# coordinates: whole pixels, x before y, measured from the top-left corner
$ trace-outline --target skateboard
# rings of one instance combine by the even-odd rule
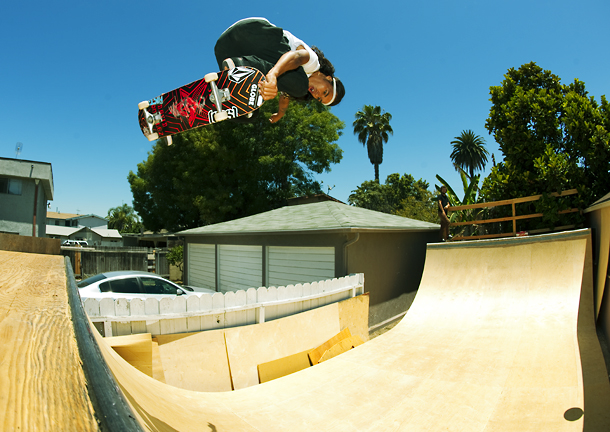
[[[207,74],[204,78],[170,91],[148,101],[144,101],[138,104],[139,111],[138,116],[141,129],[150,142],[165,136],[171,145],[171,136],[178,133],[233,118],[250,114],[262,105],[263,99],[259,92],[260,82],[264,77],[263,73],[251,67],[245,66],[241,66],[216,73]]]

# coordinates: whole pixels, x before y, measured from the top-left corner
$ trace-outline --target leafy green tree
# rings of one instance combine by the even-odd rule
[[[516,69],[509,69],[501,85],[490,88],[492,106],[485,127],[494,137],[504,155],[504,161],[496,165],[483,183],[482,193],[486,201],[492,201],[539,194],[543,194],[543,198],[535,204],[535,209],[528,209],[546,214],[541,226],[552,226],[558,223],[557,209],[575,206],[582,208],[607,193],[610,182],[610,106],[603,95],[599,104],[587,92],[583,83],[577,79],[569,85],[561,84],[559,77],[531,62]],[[548,194],[576,187],[580,192],[575,202],[565,199],[557,200]]]
[[[450,157],[456,167],[462,169],[468,173],[470,178],[474,178],[474,171],[483,171],[488,160],[489,153],[485,147],[485,141],[482,137],[477,135],[471,130],[465,130],[451,142],[453,149]]]
[[[395,173],[388,176],[384,185],[376,181],[365,181],[351,194],[348,200],[349,204],[359,207],[424,221],[437,222],[434,195],[428,190],[429,184],[423,179],[415,181],[412,175]]]
[[[138,216],[132,207],[127,204],[123,204],[123,205],[109,209],[107,217],[108,221],[108,227],[111,229],[115,229],[122,233],[140,233],[143,227]]]
[[[170,249],[167,254],[166,258],[169,264],[174,266],[178,268],[180,272],[182,272],[184,263],[183,252],[183,245],[179,245]]]
[[[358,141],[367,147],[368,155],[370,162],[374,165],[375,171],[375,181],[379,183],[379,166],[383,161],[383,145],[388,142],[389,135],[393,134],[393,130],[389,123],[392,118],[391,114],[386,112],[382,114],[380,106],[365,105],[362,111],[358,111],[355,115],[356,119],[353,123],[354,134],[358,136]]]
[[[279,123],[271,124],[268,119],[277,109],[277,101],[269,101],[260,108],[262,114],[249,124],[228,121],[175,135],[171,147],[163,139],[156,142],[147,159],[138,165],[137,173],[130,172],[128,178],[134,198],[134,205],[148,229],[158,230],[163,228],[174,231],[225,221],[250,215],[282,206],[290,197],[321,192],[320,184],[313,178],[313,173],[329,172],[332,164],[338,163],[342,157],[342,151],[336,143],[345,125],[325,107],[316,102],[290,104],[287,113]]]

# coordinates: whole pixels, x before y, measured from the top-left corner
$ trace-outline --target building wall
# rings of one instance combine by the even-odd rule
[[[0,206],[0,232],[11,233],[28,236],[32,236],[33,218],[34,211],[35,179],[20,178],[21,184],[21,195],[0,194],[0,199],[3,203]],[[38,187],[36,224],[36,237],[46,237],[46,206],[47,198],[41,181]],[[8,178],[8,176],[0,175],[1,177]]]
[[[426,244],[438,241],[438,231],[426,232],[361,233],[357,241],[347,248],[347,274],[354,273],[365,273],[365,291],[369,292],[370,298],[369,325],[373,326],[394,317],[408,309],[414,298],[422,276],[426,252]]]
[[[598,325],[602,330],[607,344],[610,348],[610,261],[610,205],[605,207],[595,210],[587,214],[588,224],[593,229],[592,233],[594,250],[595,289],[596,311],[599,307],[599,314],[597,320]]]
[[[108,228],[108,222],[105,220],[100,219],[96,217],[84,217],[78,219],[78,224],[79,226],[83,226],[91,228]]]

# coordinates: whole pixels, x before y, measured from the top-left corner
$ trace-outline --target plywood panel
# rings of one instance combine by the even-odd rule
[[[363,340],[357,335],[353,335],[343,339],[324,352],[319,361],[321,363],[331,359],[352,349],[363,344]]]
[[[159,346],[159,351],[166,383],[179,388],[190,390],[210,392],[232,391],[231,380],[223,330],[212,330],[203,332],[174,335],[160,335],[156,336]]]
[[[58,430],[97,431],[97,423],[87,391],[85,376],[81,366],[67,298],[64,259],[60,256],[0,251],[0,430],[7,431]]]
[[[153,354],[151,334],[149,333],[122,336],[110,337],[105,338],[106,341],[120,356],[137,369],[151,377],[153,376]]]
[[[327,350],[342,340],[351,337],[350,329],[347,327],[323,343],[315,348],[309,351],[308,354],[311,364],[315,365],[319,363],[321,358]]]
[[[260,383],[264,383],[302,370],[311,366],[311,365],[308,355],[308,351],[302,351],[302,352],[291,355],[272,361],[260,364],[257,366]]]
[[[258,384],[258,378],[257,365],[263,363],[297,353],[316,346],[339,331],[338,304],[328,305],[328,306],[278,320],[255,325],[229,329],[225,331],[228,355],[235,389],[241,389]]]

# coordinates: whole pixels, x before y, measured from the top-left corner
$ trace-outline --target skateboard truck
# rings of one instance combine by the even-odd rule
[[[231,99],[230,90],[227,88],[222,89],[218,89],[218,88],[214,82],[212,82],[212,92],[209,97],[210,97],[210,101],[215,104],[216,104],[218,110],[218,105],[216,102],[216,97],[217,93],[220,97],[220,101],[222,105],[223,102],[229,101]],[[217,91],[216,93],[214,90],[215,88]]]
[[[138,104],[138,108],[144,112],[145,119],[148,127],[150,131],[150,134],[145,135],[149,141],[153,141],[159,138],[158,134],[153,132],[153,126],[163,121],[161,113],[150,113],[147,109],[150,105],[149,101],[143,101]],[[168,145],[172,144],[171,136],[167,136]]]
[[[230,93],[229,89],[219,89],[215,82],[218,78],[218,73],[210,73],[204,76],[205,82],[210,84],[211,88],[210,100],[216,105],[217,112],[214,116],[214,122],[219,122],[225,120],[229,118],[229,114],[222,109],[222,102],[228,101],[230,98]]]

